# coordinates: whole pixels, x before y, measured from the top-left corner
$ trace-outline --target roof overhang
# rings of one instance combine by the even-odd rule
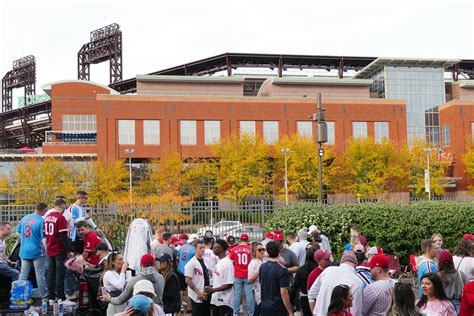
[[[369,78],[380,69],[385,66],[414,67],[424,67],[445,68],[450,67],[461,62],[461,59],[428,59],[406,58],[391,58],[379,57],[365,67],[356,74],[353,78]]]
[[[246,79],[243,77],[222,77],[200,76],[183,76],[161,75],[137,75],[136,78],[137,82],[150,82],[173,83],[202,83],[228,84],[232,84],[243,83]]]
[[[67,83],[77,83],[88,84],[98,86],[109,91],[111,95],[112,94],[116,94],[114,95],[120,94],[115,90],[113,89],[108,86],[90,81],[84,80],[60,80],[43,85],[41,88],[47,95],[51,96],[51,90],[53,85]]]
[[[470,80],[462,80],[458,81],[460,87],[466,89],[473,89],[474,87],[474,82]]]
[[[374,81],[370,79],[350,79],[328,78],[322,78],[300,77],[283,77],[281,78],[275,78],[271,79],[273,85],[321,85],[344,86],[370,86]]]

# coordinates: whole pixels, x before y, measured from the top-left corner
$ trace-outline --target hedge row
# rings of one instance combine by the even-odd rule
[[[265,226],[266,230],[281,229],[285,233],[296,232],[301,228],[314,224],[329,237],[333,252],[338,258],[343,251],[344,245],[349,242],[349,229],[351,224],[357,224],[362,234],[366,236],[369,245],[377,245],[383,247],[384,251],[402,257],[406,261],[409,254],[419,253],[421,241],[431,237],[432,233],[440,232],[444,237],[445,243],[444,247],[453,251],[463,234],[467,232],[474,232],[474,203],[448,202],[419,202],[410,204],[392,204],[370,203],[343,205],[326,205],[302,203],[276,211],[266,219]]]

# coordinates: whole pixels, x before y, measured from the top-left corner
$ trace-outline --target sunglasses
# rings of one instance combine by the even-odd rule
[[[260,252],[264,252],[267,251],[263,248],[260,248],[256,250]]]

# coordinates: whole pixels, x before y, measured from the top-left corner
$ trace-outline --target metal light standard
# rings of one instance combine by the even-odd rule
[[[284,155],[285,171],[284,183],[285,193],[285,205],[289,206],[288,205],[288,154],[290,153],[290,149],[288,148],[282,148],[281,151]]]
[[[427,169],[426,169],[424,174],[425,184],[425,191],[426,193],[427,191],[429,200],[431,200],[431,191],[430,168],[430,156],[432,151],[434,151],[439,150],[436,148],[423,148],[423,150],[426,154],[427,158]]]
[[[317,112],[312,114],[311,118],[317,123],[316,129],[317,131],[318,154],[318,171],[319,193],[319,202],[323,204],[323,190],[322,169],[322,159],[324,155],[324,150],[322,145],[327,142],[328,137],[327,136],[327,126],[325,118],[325,110],[322,106],[322,98],[321,93],[318,93],[317,104]]]
[[[132,168],[131,159],[133,154],[135,150],[133,149],[125,149],[125,155],[128,157],[129,161],[129,189],[130,207],[132,204]]]

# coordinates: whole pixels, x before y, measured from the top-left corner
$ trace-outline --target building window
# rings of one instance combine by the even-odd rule
[[[264,121],[263,124],[263,138],[265,143],[268,144],[275,144],[279,139],[279,132],[278,121]]]
[[[143,141],[145,145],[159,145],[160,143],[160,121],[158,120],[144,120],[143,123],[144,135],[144,139]]]
[[[206,145],[219,143],[220,139],[220,121],[205,121],[204,123],[205,137],[205,143]]]
[[[81,132],[79,131],[95,132],[97,131],[96,124],[96,115],[62,115],[62,131],[68,131]]]
[[[184,121],[180,121],[180,125],[181,143],[183,145],[196,145],[197,142],[196,137],[196,121],[192,121],[182,120]]]
[[[246,134],[252,137],[255,137],[256,133],[256,122],[254,121],[240,121],[240,134],[241,136],[245,134]]]
[[[374,123],[375,135],[375,143],[379,144],[380,143],[385,139],[387,142],[389,138],[389,126],[388,122],[376,122]]]
[[[122,145],[131,144],[135,144],[135,121],[133,120],[119,120],[119,144]]]
[[[353,138],[367,138],[367,122],[354,122],[352,123],[353,127]]]
[[[332,145],[336,144],[335,143],[335,123],[333,122],[326,122],[327,126],[327,135],[328,139],[327,144]]]
[[[312,122],[310,121],[298,121],[297,124],[297,132],[301,137],[305,138],[312,139],[313,135],[313,131]]]
[[[450,138],[451,140],[450,133],[450,126],[446,124],[442,126],[442,138],[443,146],[450,146]]]

